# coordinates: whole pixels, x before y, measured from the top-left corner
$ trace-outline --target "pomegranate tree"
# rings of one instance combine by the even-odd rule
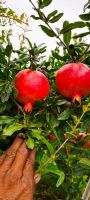
[[[81,101],[81,98],[84,96],[88,95],[90,92],[90,71],[89,67],[85,64],[77,62],[78,63],[70,63],[65,65],[60,69],[59,70],[56,75],[56,83],[59,90],[61,94],[67,98],[72,98],[72,102],[75,103],[75,101],[79,102],[80,105]]]
[[[42,72],[38,71],[37,70],[33,71],[30,69],[26,69],[21,71],[15,76],[15,78],[14,85],[18,92],[17,101],[18,101],[22,104],[24,104],[24,109],[27,113],[28,112],[32,111],[32,108],[36,101],[39,100],[44,100],[47,96],[49,94],[50,88],[49,82],[47,78]]]

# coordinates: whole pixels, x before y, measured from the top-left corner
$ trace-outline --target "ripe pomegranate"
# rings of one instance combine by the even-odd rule
[[[57,139],[52,133],[50,136],[50,140],[53,141],[57,140]]]
[[[15,87],[16,88],[18,92],[17,101],[18,101],[23,104],[24,104],[24,110],[27,112],[31,112],[32,110],[33,105],[34,105],[37,100],[45,100],[45,99],[49,93],[50,89],[50,87],[49,82],[47,78],[42,72],[38,71],[37,70],[33,71],[30,69],[27,69],[20,71],[15,77],[14,83]]]
[[[90,70],[88,66],[82,63],[78,63],[80,62],[76,63],[70,63],[65,65],[61,68],[58,71],[56,75],[56,83],[59,90],[61,94],[67,98],[72,98],[72,101],[73,103],[78,102],[80,105],[81,101],[81,98],[84,96],[88,95],[90,92]]]

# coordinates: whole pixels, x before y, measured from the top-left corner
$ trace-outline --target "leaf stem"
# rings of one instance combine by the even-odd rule
[[[22,108],[16,101],[16,100],[13,99],[13,101],[17,106],[20,111],[24,114],[24,112]]]
[[[42,165],[38,168],[37,172],[39,172],[40,173],[48,164],[54,160],[56,155],[60,150],[61,149],[63,148],[66,143],[69,139],[68,137],[63,143],[63,144],[59,146],[59,147],[55,152],[52,156],[51,154],[51,157]]]

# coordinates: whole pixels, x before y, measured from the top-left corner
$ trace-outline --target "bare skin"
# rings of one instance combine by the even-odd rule
[[[10,148],[1,156],[0,157],[0,200],[33,200],[34,186],[34,172],[35,154],[35,150],[28,150],[23,139],[19,137],[17,137],[14,141]]]

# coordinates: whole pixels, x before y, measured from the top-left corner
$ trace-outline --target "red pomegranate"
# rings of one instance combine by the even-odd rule
[[[88,95],[90,92],[90,68],[86,65],[82,63],[78,63],[80,62],[76,63],[70,63],[65,65],[61,68],[58,71],[56,75],[56,83],[59,90],[61,94],[67,98],[72,98],[72,102],[75,103],[75,101],[79,102],[80,105],[81,101],[81,98],[84,96]]]
[[[50,88],[49,82],[47,78],[42,72],[38,71],[37,70],[33,71],[30,69],[26,69],[21,71],[15,76],[15,78],[14,85],[18,92],[17,101],[18,101],[23,104],[24,104],[24,109],[27,113],[28,112],[32,111],[32,108],[36,101],[39,100],[44,100],[47,96],[49,94]]]

